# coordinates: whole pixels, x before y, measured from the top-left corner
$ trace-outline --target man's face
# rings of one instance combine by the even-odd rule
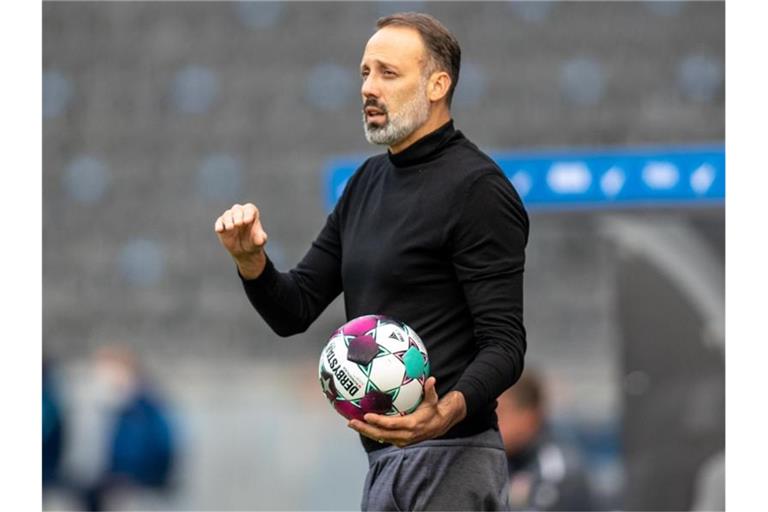
[[[511,391],[507,391],[498,400],[498,405],[496,411],[498,416],[499,428],[508,455],[514,455],[527,446],[537,434],[541,425],[541,417],[537,411],[529,407],[520,406]]]
[[[361,64],[363,111],[363,120],[366,137],[369,142],[375,144],[392,145],[404,139],[428,120],[430,111],[430,103],[426,94],[427,81],[424,71],[427,59],[426,50],[420,35],[416,30],[407,27],[387,26],[376,32],[367,43]]]

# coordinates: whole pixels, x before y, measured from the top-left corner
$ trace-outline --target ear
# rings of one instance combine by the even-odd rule
[[[430,77],[428,82],[427,93],[428,99],[433,102],[437,102],[446,97],[450,88],[452,81],[450,75],[444,71],[435,71]]]

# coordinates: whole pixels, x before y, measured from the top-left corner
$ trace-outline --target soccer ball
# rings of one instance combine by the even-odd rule
[[[381,315],[367,315],[352,320],[342,326],[333,333],[321,354],[319,365],[319,378],[323,392],[333,407],[345,418],[362,420],[366,412],[389,415],[404,415],[413,412],[423,399],[423,388],[430,371],[427,351],[419,336],[406,324]]]

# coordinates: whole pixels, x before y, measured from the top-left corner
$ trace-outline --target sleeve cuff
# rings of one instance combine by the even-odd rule
[[[453,390],[461,392],[465,399],[466,411],[466,418],[469,418],[476,413],[482,401],[482,393],[468,382],[465,380],[461,380],[454,386]]]
[[[261,291],[272,288],[272,286],[277,278],[278,273],[269,257],[267,255],[265,267],[261,274],[256,279],[248,279],[242,276],[236,265],[236,271],[238,276],[246,289],[254,291]]]

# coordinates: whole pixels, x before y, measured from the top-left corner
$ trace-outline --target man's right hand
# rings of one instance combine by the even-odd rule
[[[244,205],[236,204],[226,211],[216,220],[214,228],[219,240],[234,259],[242,276],[247,279],[255,279],[261,274],[266,264],[266,256],[263,250],[268,238],[260,222],[259,210],[251,202]]]

